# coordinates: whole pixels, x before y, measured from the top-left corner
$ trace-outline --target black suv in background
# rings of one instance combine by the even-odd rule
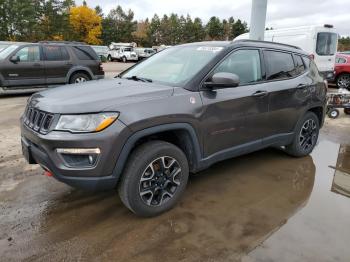
[[[190,173],[198,172],[219,161],[271,146],[280,147],[290,155],[300,157],[310,154],[317,143],[319,131],[324,121],[327,87],[315,64],[303,50],[291,46],[266,42],[244,41],[229,42],[201,42],[172,47],[154,55],[123,72],[117,78],[77,85],[72,88],[66,86],[34,94],[29,101],[21,120],[23,154],[30,163],[39,164],[56,179],[75,187],[104,190],[118,188],[120,197],[124,204],[137,215],[148,216],[157,215],[173,207],[184,191]]]
[[[84,82],[90,80],[100,79],[104,77],[104,72],[99,58],[94,50],[89,46],[82,43],[72,42],[65,42],[44,42],[34,43],[12,42],[4,42],[0,43],[0,92],[12,90],[34,88],[40,88],[70,83],[75,83]]]

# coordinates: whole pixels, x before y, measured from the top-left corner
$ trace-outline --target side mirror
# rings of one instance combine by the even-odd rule
[[[205,87],[214,88],[212,89],[228,88],[237,87],[239,84],[239,76],[235,74],[231,73],[224,72],[220,72],[214,74],[211,79],[211,82],[206,82],[204,83]]]
[[[12,56],[10,59],[11,62],[15,63],[20,62],[20,57],[18,56]]]

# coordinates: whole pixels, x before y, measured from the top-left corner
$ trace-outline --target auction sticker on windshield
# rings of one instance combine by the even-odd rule
[[[203,51],[218,52],[220,51],[224,48],[222,47],[217,47],[201,46],[203,47],[198,47],[197,50],[199,51]]]

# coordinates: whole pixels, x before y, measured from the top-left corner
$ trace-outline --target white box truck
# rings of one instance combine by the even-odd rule
[[[314,60],[321,74],[328,80],[334,80],[334,68],[338,42],[338,35],[335,28],[331,25],[326,25],[320,26],[307,26],[270,30],[266,30],[264,34],[264,40],[266,41],[277,42],[292,45],[299,47],[310,54],[310,55]],[[242,39],[249,39],[249,33],[245,33],[235,38],[234,41]]]

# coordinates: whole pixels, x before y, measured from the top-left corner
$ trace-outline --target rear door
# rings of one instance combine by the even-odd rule
[[[326,32],[318,32],[317,34],[315,56],[315,64],[316,62],[318,68],[320,72],[332,71],[334,70],[335,58],[336,53],[337,49],[337,42],[338,37],[336,33]]]
[[[37,86],[41,86],[45,85],[45,72],[40,47],[39,45],[31,45],[22,47],[7,58],[2,65],[2,70],[4,73],[4,77],[7,82],[8,86],[28,87]],[[9,61],[12,56],[18,56],[20,61],[16,62]]]
[[[55,45],[43,45],[44,62],[45,66],[46,74],[46,82],[48,85],[53,84],[61,84],[66,83],[66,78],[69,71],[73,65],[71,58],[65,46]]]
[[[234,73],[240,77],[240,85],[236,87],[221,89],[201,91],[201,95],[203,100],[204,110],[203,120],[204,140],[205,154],[208,156],[220,151],[227,149],[248,150],[248,144],[255,146],[261,146],[263,137],[265,137],[268,129],[268,94],[264,88],[266,88],[262,82],[263,76],[261,58],[259,49],[240,49],[235,51],[225,58],[214,70],[210,75],[220,72]]]
[[[306,108],[311,97],[310,89],[312,86],[312,79],[308,76],[305,64],[301,56],[278,50],[264,50],[264,58],[266,65],[267,74],[266,78],[268,83],[267,87],[269,94],[269,113],[270,133],[265,142],[268,143],[275,140],[281,139],[281,140],[285,139],[294,131],[294,127]]]

